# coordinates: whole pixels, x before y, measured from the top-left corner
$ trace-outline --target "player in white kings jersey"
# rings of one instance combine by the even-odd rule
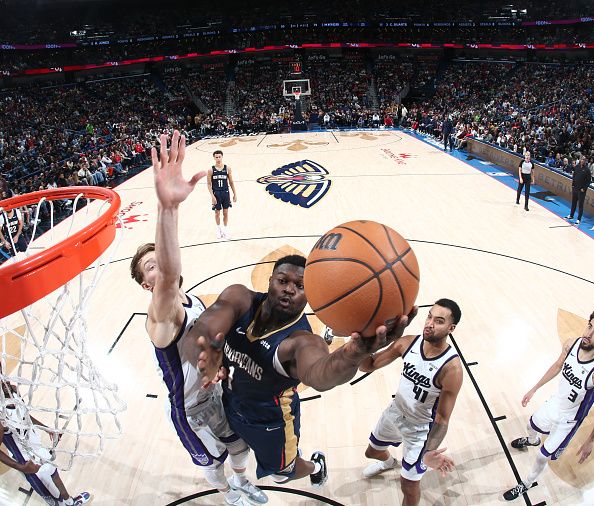
[[[360,366],[360,370],[370,372],[385,366],[402,356],[404,364],[398,391],[390,405],[384,411],[370,437],[370,442],[365,453],[366,457],[378,460],[363,470],[364,477],[369,478],[396,466],[396,461],[389,451],[389,447],[403,445],[401,484],[404,506],[419,505],[421,492],[420,481],[428,466],[438,469],[444,474],[453,468],[453,460],[440,454],[446,449],[437,449],[447,432],[448,424],[463,378],[461,360],[446,339],[460,321],[461,313],[459,306],[452,300],[440,299],[432,307],[425,322],[422,335],[402,337],[383,350],[376,353]]]
[[[522,399],[522,406],[526,406],[537,390],[556,376],[561,373],[558,389],[531,417],[527,427],[528,435],[512,441],[511,446],[517,449],[541,445],[541,440],[538,433],[547,435],[547,439],[542,445],[533,467],[526,479],[515,487],[505,492],[504,497],[508,502],[515,499],[530,489],[544,470],[549,460],[556,460],[563,452],[587,415],[594,401],[594,311],[581,337],[576,339],[571,339],[566,342],[559,357],[538,382]],[[594,430],[578,451],[580,458],[579,463],[584,462],[591,453],[594,440]]]
[[[185,138],[175,131],[171,141],[171,150],[167,152],[167,136],[161,135],[161,150],[159,160],[155,148],[151,152],[158,205],[155,243],[141,245],[131,262],[131,276],[145,289],[152,293],[146,325],[169,395],[171,421],[181,442],[191,456],[193,463],[203,468],[206,480],[221,493],[220,503],[235,506],[249,506],[254,503],[263,504],[268,501],[266,494],[248,480],[245,475],[249,451],[247,444],[231,430],[223,411],[221,386],[217,384],[203,389],[201,375],[197,368],[200,349],[194,323],[206,308],[199,299],[181,290],[181,257],[178,235],[178,207],[193,190],[203,173],[196,174],[187,182],[182,176],[182,164],[185,153]],[[230,480],[226,478],[223,464],[229,454],[234,473]]]

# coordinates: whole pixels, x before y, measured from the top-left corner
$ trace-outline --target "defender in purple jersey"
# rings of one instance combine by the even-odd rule
[[[171,143],[171,149],[167,153],[167,136],[161,135],[161,152],[159,161],[155,148],[152,149],[152,159],[158,203],[158,213],[155,243],[141,245],[131,263],[131,276],[145,289],[152,293],[146,325],[164,381],[169,392],[171,421],[180,440],[195,464],[203,467],[206,480],[223,494],[224,503],[230,505],[248,506],[253,503],[264,504],[269,500],[262,491],[247,480],[245,473],[249,451],[245,442],[230,428],[223,411],[220,385],[213,385],[205,389],[197,365],[199,351],[195,323],[205,307],[199,299],[182,291],[181,263],[177,229],[179,204],[185,200],[205,173],[197,173],[187,182],[183,177],[181,171],[185,150],[185,138],[175,131]],[[228,481],[225,475],[223,463],[229,453],[234,476]]]
[[[525,407],[538,389],[561,373],[557,391],[532,415],[527,426],[528,435],[513,440],[510,445],[516,449],[523,449],[532,446],[540,446],[540,451],[527,478],[516,486],[504,493],[504,499],[510,501],[515,499],[527,492],[534,484],[545,468],[549,460],[555,460],[560,457],[588,414],[594,402],[594,312],[592,312],[587,325],[581,337],[565,342],[561,354],[532,389],[522,398],[522,406]],[[580,455],[579,464],[583,463],[590,455],[594,439],[594,429],[576,454]],[[548,436],[542,445],[539,433]]]

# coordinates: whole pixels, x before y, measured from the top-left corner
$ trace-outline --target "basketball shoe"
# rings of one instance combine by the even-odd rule
[[[217,226],[217,231],[216,238],[218,239],[222,239],[224,236],[223,231],[220,226],[218,228]]]
[[[268,502],[268,498],[266,494],[259,488],[254,485],[248,480],[242,485],[237,484],[234,476],[230,478],[229,477],[228,481],[230,488],[234,490],[242,493],[246,495],[249,500],[255,503],[260,504],[265,504]]]
[[[225,504],[231,506],[253,506],[252,503],[235,491],[234,491],[237,495],[237,497],[233,498],[232,497],[228,497],[228,492],[226,495],[225,493],[224,501],[225,499]]]
[[[521,495],[527,492],[534,484],[531,485],[531,487],[527,487],[522,481],[517,486],[505,492],[503,496],[506,501],[511,501],[517,499]]]
[[[395,458],[391,457],[385,461],[377,461],[367,466],[363,471],[363,476],[366,478],[370,478],[386,471],[392,469],[396,467],[398,463]]]
[[[328,473],[325,456],[323,452],[317,451],[312,454],[311,461],[320,465],[319,471],[314,473],[310,474],[310,481],[312,486],[318,488],[324,485],[328,478]]]
[[[522,437],[516,439],[511,442],[511,446],[516,449],[521,449],[525,448],[529,446],[539,446],[541,443],[540,437],[536,443],[531,443],[528,437]]]
[[[59,506],[79,506],[86,503],[90,501],[91,497],[91,494],[87,492],[83,492],[73,498],[69,498],[65,500],[58,501]]]

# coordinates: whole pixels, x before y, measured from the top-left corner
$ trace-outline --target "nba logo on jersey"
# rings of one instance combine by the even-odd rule
[[[273,171],[271,175],[262,177],[257,180],[260,184],[266,184],[266,191],[274,197],[283,201],[306,208],[311,207],[325,196],[331,185],[331,181],[325,178],[329,173],[326,169],[317,163],[310,160],[302,160],[289,164],[285,165]]]

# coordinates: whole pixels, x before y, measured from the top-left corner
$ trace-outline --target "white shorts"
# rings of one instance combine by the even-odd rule
[[[552,460],[556,460],[563,452],[579,427],[582,423],[573,419],[569,416],[565,417],[560,413],[555,397],[550,397],[531,417],[529,423],[533,429],[542,434],[549,435],[541,447],[541,453],[546,457]]]
[[[386,450],[390,446],[398,447],[403,443],[403,451],[401,476],[412,481],[420,481],[427,468],[421,459],[430,428],[428,423],[414,424],[407,421],[393,401],[383,412],[370,436],[370,446],[377,450]]]

